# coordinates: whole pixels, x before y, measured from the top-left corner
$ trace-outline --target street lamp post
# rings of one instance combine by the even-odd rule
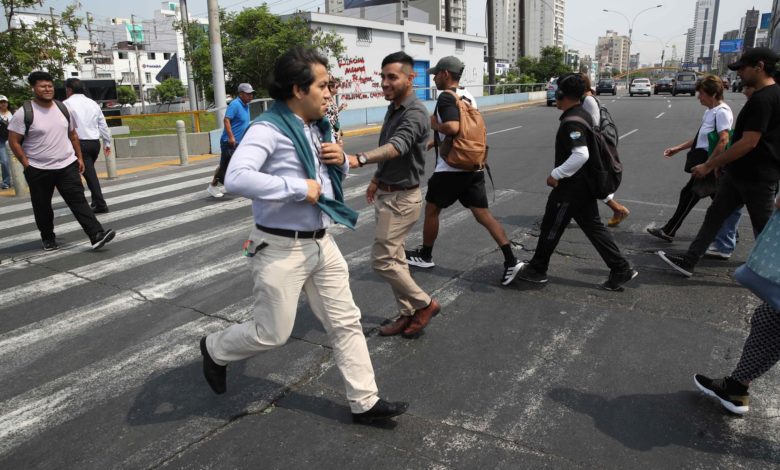
[[[630,85],[630,73],[631,65],[630,67],[631,57],[630,53],[631,49],[632,39],[633,25],[639,15],[647,11],[658,8],[662,7],[664,5],[660,4],[655,6],[647,8],[638,12],[631,21],[627,16],[621,12],[607,9],[603,9],[604,12],[615,13],[623,16],[626,20],[629,26],[629,34],[628,53],[627,76],[626,83],[628,88]]]

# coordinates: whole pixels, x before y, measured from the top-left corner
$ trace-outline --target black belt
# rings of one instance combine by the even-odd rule
[[[326,233],[326,229],[322,229],[315,231],[298,231],[266,227],[256,224],[257,229],[270,234],[289,238],[322,239]]]
[[[80,142],[86,142],[91,143],[96,142],[100,142],[100,140],[98,139],[79,139]]]
[[[376,183],[380,190],[387,192],[393,192],[409,190],[415,189],[419,188],[419,184],[415,185],[408,186],[404,186],[388,184],[381,182]]]

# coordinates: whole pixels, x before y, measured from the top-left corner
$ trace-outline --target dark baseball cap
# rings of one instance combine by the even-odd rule
[[[771,49],[763,47],[756,48],[753,48],[743,53],[737,61],[728,65],[728,69],[736,71],[746,66],[754,66],[758,64],[758,62],[763,61],[767,70],[772,70],[778,61],[778,54]]]
[[[456,73],[462,73],[465,66],[462,61],[457,58],[453,56],[446,56],[439,60],[435,67],[430,68],[426,71],[428,75],[434,75],[441,71],[448,71]]]

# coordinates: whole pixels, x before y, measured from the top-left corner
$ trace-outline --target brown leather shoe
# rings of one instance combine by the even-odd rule
[[[430,303],[427,307],[415,311],[415,313],[412,317],[411,324],[404,330],[402,335],[406,338],[416,338],[420,333],[428,324],[432,317],[436,316],[440,311],[441,307],[437,300],[432,298]]]
[[[402,315],[395,320],[384,325],[379,328],[379,336],[392,336],[397,335],[404,331],[411,323],[412,319],[412,316]]]

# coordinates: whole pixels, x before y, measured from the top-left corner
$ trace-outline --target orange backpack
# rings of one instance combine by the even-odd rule
[[[456,136],[447,136],[438,146],[438,155],[442,157],[447,164],[455,168],[473,171],[482,170],[486,165],[488,151],[486,126],[481,113],[466,100],[459,96],[453,90],[444,90],[444,92],[455,95],[459,110],[459,130]],[[435,141],[438,145],[438,132],[435,132]]]

